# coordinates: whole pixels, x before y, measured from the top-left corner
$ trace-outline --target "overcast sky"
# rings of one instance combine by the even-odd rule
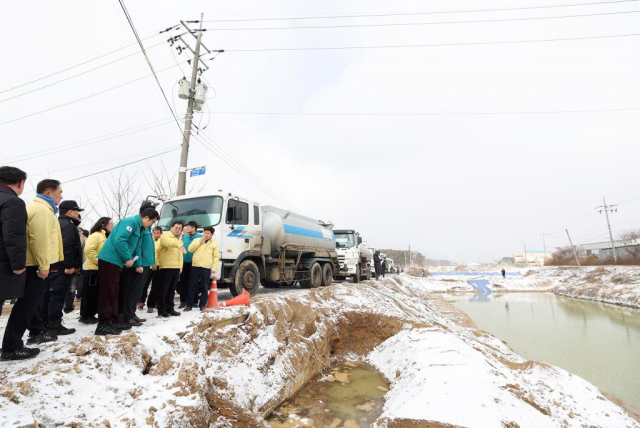
[[[594,210],[606,195],[608,203],[624,202],[611,217],[614,234],[640,227],[640,189],[638,175],[640,123],[640,36],[591,38],[638,33],[640,13],[613,13],[640,10],[637,0],[587,6],[476,12],[460,11],[575,4],[569,0],[525,1],[245,1],[223,2],[201,1],[125,1],[157,72],[160,82],[181,120],[187,103],[177,97],[176,82],[189,71],[186,54],[178,55],[157,32],[205,12],[205,20],[254,20],[205,23],[204,44],[210,49],[224,49],[203,76],[211,84],[208,105],[195,119],[207,135],[192,140],[189,166],[207,165],[207,174],[188,181],[188,188],[227,191],[336,223],[336,227],[359,229],[372,247],[402,249],[409,245],[431,257],[461,262],[490,261],[523,249],[541,250],[543,228],[550,248],[568,244],[564,229],[569,227],[575,244],[607,240],[606,219]],[[0,71],[0,132],[2,162],[25,169],[35,183],[46,176],[62,180],[65,198],[97,199],[98,184],[120,169],[64,184],[70,180],[179,147],[182,137],[152,76],[109,90],[150,73],[117,0],[51,2],[39,1],[5,3],[0,19],[4,35]],[[124,168],[148,192],[143,175],[166,168],[173,177],[178,171],[179,149]],[[213,139],[270,189],[266,193],[223,161],[219,148],[205,146],[202,139]],[[364,49],[242,52],[248,49],[420,45],[443,46]],[[384,14],[379,17],[265,20],[264,18]],[[129,45],[124,49],[53,76],[45,76]],[[335,28],[248,30],[263,27],[296,27],[329,25]],[[478,44],[495,42],[579,38],[572,41]],[[520,19],[569,15],[594,16],[550,19]],[[101,141],[142,127],[151,128]],[[423,25],[387,25],[405,23],[451,23]],[[442,11],[458,13],[415,14]]]

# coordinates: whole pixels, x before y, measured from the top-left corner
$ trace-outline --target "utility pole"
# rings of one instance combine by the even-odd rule
[[[565,229],[566,232],[575,258],[576,262],[578,267],[580,267],[580,264],[575,247],[572,243],[572,241],[569,234],[568,229]]]
[[[408,249],[409,260],[409,264],[410,266],[412,262],[411,261],[411,248],[409,244]]]
[[[550,234],[545,234],[544,229],[543,230],[541,236],[542,236],[543,242],[544,255],[543,258],[543,265],[547,264],[546,263],[546,256],[547,252],[546,247],[546,241],[545,236],[547,236]]]
[[[527,255],[526,244],[525,242],[524,247],[524,256],[525,268],[528,264]]]
[[[614,242],[608,214],[610,212],[617,212],[617,205],[611,205],[607,206],[606,204],[605,197],[603,197],[603,206],[596,207],[601,214],[603,210],[606,216],[607,224],[610,238],[610,242],[612,247],[612,251],[614,259],[614,263],[617,265],[618,262],[617,257],[617,251]]]
[[[197,77],[201,43],[203,14],[201,14],[200,29],[196,35],[196,45],[194,55],[190,85],[190,94],[187,107],[187,111],[185,125],[185,129],[183,137],[178,183],[177,195],[180,196],[185,195],[186,191],[186,172],[191,131],[195,98],[195,89]]]

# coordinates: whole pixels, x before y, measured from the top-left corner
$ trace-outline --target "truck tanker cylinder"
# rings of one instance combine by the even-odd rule
[[[268,206],[262,206],[263,220],[262,235],[271,240],[271,248],[275,250],[286,244],[302,246],[309,248],[317,248],[323,250],[335,250],[336,246],[334,234],[331,230],[329,225],[317,220],[274,207]]]

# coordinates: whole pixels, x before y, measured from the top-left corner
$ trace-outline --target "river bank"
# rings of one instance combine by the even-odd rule
[[[486,281],[489,292],[553,292],[559,295],[581,299],[626,306],[640,309],[640,266],[600,266],[598,267],[546,267],[530,269],[518,269],[519,275],[509,275],[505,278],[495,275],[484,275],[471,276],[458,274],[454,271],[446,275],[431,276],[423,278],[412,278],[430,291],[439,292],[475,292],[479,290],[468,281],[478,279]]]
[[[455,426],[493,426],[552,427],[563,426],[640,427],[626,411],[590,383],[557,367],[521,357],[495,337],[476,328],[465,314],[426,289],[420,282],[406,277],[393,276],[382,281],[337,285],[313,290],[287,290],[277,294],[266,294],[253,299],[251,308],[239,307],[211,313],[187,313],[169,320],[150,319],[144,329],[118,337],[99,338],[91,336],[88,328],[70,321],[67,325],[80,328],[78,333],[43,347],[42,354],[35,360],[0,365],[0,425],[25,426],[31,424],[77,426],[105,426],[266,427],[265,417],[313,376],[329,367],[332,361],[362,361],[378,369],[391,384],[375,427]],[[337,426],[352,426],[352,421],[340,421]]]

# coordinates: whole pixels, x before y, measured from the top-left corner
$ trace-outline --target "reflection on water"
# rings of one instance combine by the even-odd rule
[[[286,401],[267,418],[267,422],[274,428],[315,427],[348,428],[369,427],[378,417],[382,412],[384,402],[383,397],[390,387],[381,374],[374,369],[364,364],[351,362],[342,362],[331,367],[331,372],[327,376],[319,375],[310,381],[291,399]]]
[[[640,408],[640,310],[558,296],[550,293],[520,294],[498,294],[493,293],[479,297],[475,294],[453,295],[448,294],[444,297],[466,312],[480,328],[507,342],[511,348],[528,359],[543,360],[576,374],[620,398],[635,409]]]

